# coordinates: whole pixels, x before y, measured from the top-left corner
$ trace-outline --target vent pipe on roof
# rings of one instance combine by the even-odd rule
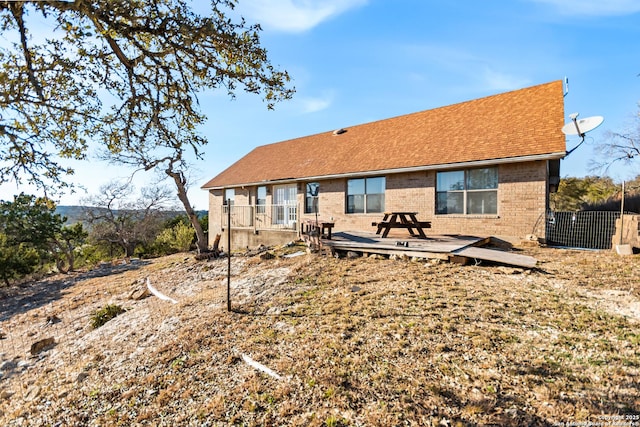
[[[346,133],[347,131],[348,130],[342,128],[340,129],[334,130],[333,133],[334,136],[340,135]]]

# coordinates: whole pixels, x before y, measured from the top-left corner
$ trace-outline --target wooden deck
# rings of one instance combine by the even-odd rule
[[[322,240],[322,246],[329,247],[333,251],[349,251],[360,252],[364,254],[377,254],[449,260],[461,262],[482,260],[521,267],[534,268],[538,261],[532,257],[494,249],[481,248],[490,242],[490,237],[483,237],[456,235],[431,235],[427,240],[408,237],[404,234],[392,235],[384,239],[374,233],[342,231],[334,233],[331,240]]]

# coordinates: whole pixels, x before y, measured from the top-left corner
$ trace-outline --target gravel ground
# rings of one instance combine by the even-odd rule
[[[370,258],[334,258],[313,253],[285,259],[282,254],[305,250],[302,246],[275,250],[232,257],[232,312],[226,311],[227,259],[198,262],[189,253],[113,266],[53,278],[0,292],[0,424],[9,426],[34,425],[86,426],[137,425],[293,425],[356,426],[383,425],[564,425],[589,422],[604,425],[640,425],[640,257],[622,257],[610,252],[528,248],[519,252],[538,258],[538,268],[531,270],[492,265],[465,266],[436,261]],[[96,311],[108,305],[119,306],[126,311],[95,329],[90,325]],[[160,293],[176,303],[151,295],[139,299],[148,281]],[[40,341],[44,348],[31,348]]]

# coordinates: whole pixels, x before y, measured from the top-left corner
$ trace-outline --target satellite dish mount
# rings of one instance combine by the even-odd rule
[[[581,138],[581,142],[575,147],[566,153],[565,157],[572,153],[576,149],[584,142],[586,133],[596,128],[602,124],[605,119],[601,116],[594,116],[578,120],[577,118],[580,113],[573,113],[569,115],[572,121],[566,124],[562,127],[562,132],[566,135],[579,135]]]

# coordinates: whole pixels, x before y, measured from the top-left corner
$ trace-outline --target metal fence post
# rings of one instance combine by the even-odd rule
[[[231,209],[230,198],[227,201],[227,208],[228,212],[227,221],[227,255],[228,259],[227,268],[227,310],[231,312],[231,298],[230,294],[231,272]]]

